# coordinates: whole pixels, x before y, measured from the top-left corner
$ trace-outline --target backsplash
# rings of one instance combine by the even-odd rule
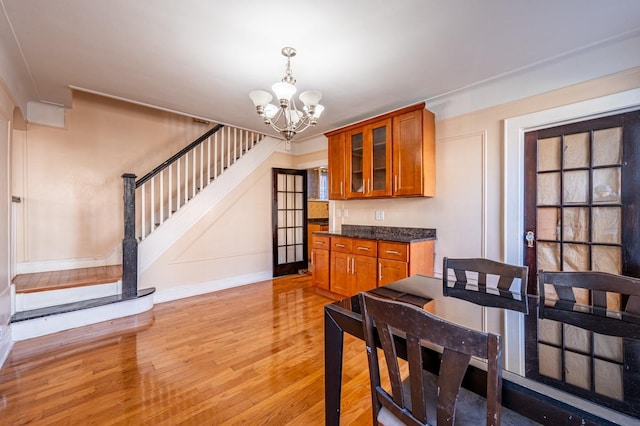
[[[328,201],[308,201],[308,210],[307,214],[309,219],[327,218],[328,220],[329,216]]]

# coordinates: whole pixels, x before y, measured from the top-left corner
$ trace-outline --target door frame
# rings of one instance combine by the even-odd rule
[[[272,168],[272,275],[275,277],[298,273],[298,271],[307,268],[308,264],[307,209],[308,190],[307,189],[307,173],[306,169],[296,169]],[[288,174],[296,176],[302,176],[303,180],[303,205],[302,212],[303,216],[302,220],[303,226],[303,258],[301,261],[282,264],[278,264],[278,194],[277,174]]]
[[[524,137],[526,132],[543,128],[632,111],[640,106],[640,89],[630,90],[571,104],[505,119],[503,123],[503,188],[502,192],[503,230],[502,250],[505,263],[524,264],[524,246],[523,241],[526,231],[524,225]],[[505,344],[505,360],[517,360],[518,365],[504,365],[510,370],[525,374],[524,337],[524,316],[516,312],[505,312],[505,341],[522,342],[522,345]]]

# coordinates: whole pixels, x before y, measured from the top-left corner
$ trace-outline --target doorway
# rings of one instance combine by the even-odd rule
[[[626,113],[528,132],[524,136],[524,224],[525,228],[524,251],[524,262],[529,268],[529,293],[536,293],[536,273],[538,269],[565,271],[591,270],[640,277],[640,193],[637,189],[640,184],[640,111]]]
[[[272,171],[273,190],[272,195],[273,269],[273,276],[275,277],[297,273],[307,267],[307,174],[306,170],[285,169],[275,168]]]

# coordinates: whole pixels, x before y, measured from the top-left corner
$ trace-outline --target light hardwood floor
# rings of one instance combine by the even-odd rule
[[[307,275],[297,275],[156,305],[152,312],[16,343],[0,373],[0,424],[126,425],[320,425],[324,424],[324,403],[323,306],[331,300],[316,294]],[[342,425],[371,425],[369,382],[364,342],[346,335],[343,373]]]

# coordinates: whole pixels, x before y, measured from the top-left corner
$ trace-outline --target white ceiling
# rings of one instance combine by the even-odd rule
[[[640,38],[640,0],[323,0],[244,0],[240,1],[178,0],[0,0],[5,16],[0,15],[0,59],[12,62],[10,70],[0,64],[7,80],[21,82],[25,98],[71,106],[70,88],[77,88],[259,131],[266,130],[247,95],[253,89],[267,89],[284,75],[285,58],[279,52],[285,46],[295,47],[299,54],[291,61],[299,92],[313,88],[323,92],[326,109],[318,126],[303,135],[313,136],[363,118],[422,101],[438,100],[448,95],[527,72],[530,83],[518,85],[512,94],[534,87],[542,90],[588,78],[639,63],[640,51],[617,51],[618,65],[587,64],[571,59],[582,53],[606,48],[629,49],[624,40]],[[561,72],[535,74],[546,66],[565,61]]]

